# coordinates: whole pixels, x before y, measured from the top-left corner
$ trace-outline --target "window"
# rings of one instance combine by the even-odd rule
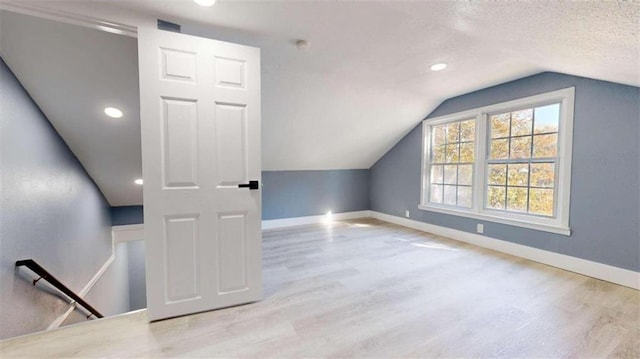
[[[473,166],[475,157],[475,119],[457,121],[433,126],[430,138],[430,146],[432,150],[430,156],[430,181],[429,202],[434,203],[470,208],[472,203]]]
[[[487,163],[487,198],[485,206],[491,209],[553,217],[555,210],[554,190],[557,156],[558,129],[560,110],[560,103],[489,115],[490,134],[489,153]]]
[[[569,200],[574,89],[570,88],[423,121],[424,149],[423,156],[421,209],[463,216],[569,235]]]

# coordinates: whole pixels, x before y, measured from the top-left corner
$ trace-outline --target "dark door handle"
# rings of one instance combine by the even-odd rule
[[[248,188],[251,190],[255,190],[259,189],[259,181],[255,180],[251,180],[253,181],[249,181],[249,183],[243,184],[238,184],[238,188]]]

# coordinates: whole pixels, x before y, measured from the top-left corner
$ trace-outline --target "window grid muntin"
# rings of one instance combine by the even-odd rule
[[[463,144],[475,144],[477,141],[476,134],[477,122],[476,118],[466,118],[466,119],[450,121],[445,123],[436,124],[429,127],[429,163],[427,168],[429,185],[427,191],[426,199],[428,203],[439,205],[466,208],[473,208],[473,185],[475,173],[475,166],[477,154],[474,145],[473,152],[473,162],[461,162],[461,149]],[[459,183],[460,165],[471,165],[471,185],[464,185]],[[473,122],[473,141],[462,141],[462,122]],[[460,187],[471,189],[469,206],[463,206],[459,205],[459,191]],[[445,182],[445,166],[456,166],[456,184],[451,184]],[[455,186],[455,204],[445,204],[445,186]],[[434,142],[436,127],[446,126],[447,131],[445,131],[443,144],[435,145]],[[447,149],[450,144],[457,145],[457,162],[447,162]],[[449,142],[448,129],[450,124],[458,124],[457,133],[457,141]],[[442,182],[432,182],[433,173],[432,172],[434,166],[442,166]],[[444,162],[435,162],[434,160],[436,147],[444,147]],[[433,185],[440,186],[441,202],[432,202],[433,190]]]
[[[510,225],[568,236],[572,234],[569,226],[571,182],[572,174],[571,168],[572,158],[575,94],[575,86],[557,90],[533,95],[499,103],[495,103],[443,116],[426,119],[422,121],[423,143],[421,185],[421,201],[418,207],[422,210]],[[487,127],[489,114],[515,111],[524,108],[541,108],[548,105],[553,105],[554,118],[559,119],[557,141],[557,160],[554,181],[556,185],[553,198],[556,204],[556,218],[540,217],[530,214],[497,212],[484,208],[487,193],[486,188],[487,174],[486,167],[487,155],[490,132]],[[474,165],[473,204],[471,209],[466,209],[436,205],[427,201],[428,189],[428,168],[429,158],[429,132],[431,125],[440,124],[463,118],[476,117],[476,160]],[[541,130],[534,128],[534,132]]]
[[[557,194],[557,187],[554,179],[554,186],[550,187],[536,186],[531,186],[531,166],[529,164],[529,172],[527,179],[528,186],[516,185],[508,185],[508,174],[505,178],[505,184],[486,184],[486,204],[485,209],[498,212],[522,214],[545,218],[555,218],[555,213],[554,211],[554,216],[550,216],[534,212],[530,212],[530,203],[531,189],[548,190],[553,191],[554,199]],[[527,189],[527,212],[522,211],[510,210],[507,209],[508,203],[508,188],[516,188]],[[505,191],[504,200],[504,209],[498,208],[488,207],[489,187],[500,188]],[[557,176],[556,172],[554,167],[554,175]],[[546,163],[554,163],[552,162],[543,162]],[[519,163],[523,165],[527,163]],[[508,172],[508,165],[507,167],[507,174]],[[553,210],[555,211],[555,205]]]
[[[483,209],[487,210],[508,213],[520,214],[544,218],[557,218],[558,212],[558,192],[557,187],[558,183],[559,169],[558,163],[560,150],[560,129],[562,118],[562,101],[550,101],[525,106],[512,109],[488,113],[486,117],[487,125],[486,138],[487,142],[485,158],[485,176]],[[535,109],[555,104],[559,105],[558,112],[558,130],[549,132],[535,133]],[[553,208],[551,216],[530,212],[531,192],[531,188],[538,189],[553,190]],[[531,186],[531,163],[554,163],[554,183],[553,187],[543,187]],[[534,157],[534,140],[536,136],[552,135],[550,134],[556,134],[555,151],[557,156],[553,157]],[[528,134],[512,136],[512,129],[513,113],[530,109],[532,111],[531,126],[531,132]],[[527,188],[527,195],[526,212],[513,210],[508,210],[508,188]],[[508,184],[509,178],[509,164],[528,164],[527,186],[511,186]],[[513,138],[521,138],[523,137],[529,137],[531,138],[528,158],[511,158],[511,144]],[[493,125],[491,118],[495,116],[509,113],[509,125],[508,130],[509,136],[492,137]],[[489,185],[489,164],[505,164],[505,182],[504,186],[494,185]],[[489,207],[489,187],[502,187],[504,190],[504,209],[495,208]],[[492,141],[507,139],[507,159],[491,159],[492,145]]]

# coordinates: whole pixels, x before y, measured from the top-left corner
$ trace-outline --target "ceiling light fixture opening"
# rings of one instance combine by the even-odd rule
[[[195,3],[201,6],[208,7],[215,5],[217,1],[215,0],[194,0]]]
[[[123,112],[119,109],[114,107],[108,107],[104,109],[104,113],[108,116],[114,118],[120,118],[123,116]]]
[[[437,63],[430,66],[430,70],[435,71],[439,71],[444,70],[447,66],[447,64],[445,63]]]
[[[143,179],[137,179],[133,182],[138,185],[143,185]]]
[[[305,40],[301,39],[296,41],[296,47],[300,50],[308,49],[310,46],[309,42]]]

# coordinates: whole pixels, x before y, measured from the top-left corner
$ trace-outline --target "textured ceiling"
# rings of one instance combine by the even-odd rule
[[[165,1],[140,0],[118,4],[184,24],[184,31],[262,47],[263,84],[263,168],[271,170],[290,169],[368,168],[409,130],[442,101],[450,97],[543,71],[554,71],[635,85],[640,84],[639,60],[640,52],[638,4],[609,2],[457,2],[449,1],[409,2],[241,2],[222,0],[212,8],[202,8],[189,1]],[[450,66],[438,74],[428,70],[429,64],[446,61]],[[308,40],[312,46],[306,51],[298,51],[293,43],[300,38]],[[214,30],[205,30],[207,24],[216,25]],[[199,26],[187,25],[199,21]]]
[[[183,32],[256,46],[262,49],[262,92],[263,170],[284,170],[368,168],[437,105],[447,98],[543,71],[553,71],[640,86],[640,4],[628,2],[381,2],[246,2],[222,0],[211,8],[202,8],[190,0],[162,1],[148,0],[126,1],[97,0],[92,2],[40,1],[40,5],[107,18],[118,13],[152,16],[183,24]],[[442,72],[430,72],[427,65],[446,61],[450,66]],[[312,46],[301,52],[294,45],[296,39],[306,39]],[[128,178],[133,176],[125,172],[124,167],[119,173]],[[119,146],[122,139],[112,145]]]

